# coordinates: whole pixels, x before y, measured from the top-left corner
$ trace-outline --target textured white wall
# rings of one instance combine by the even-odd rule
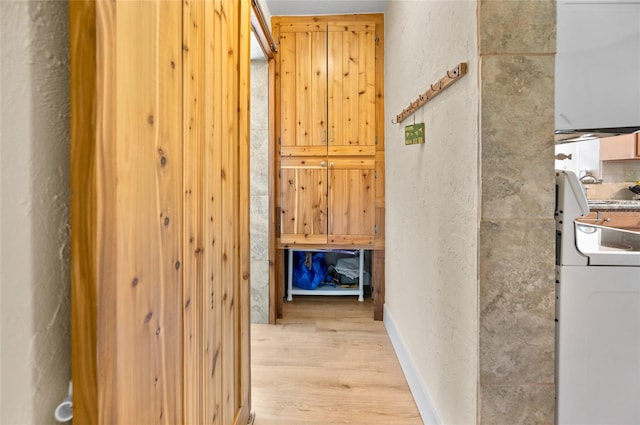
[[[468,424],[476,422],[476,387],[478,371],[478,328],[477,249],[479,214],[478,149],[478,106],[479,102],[476,1],[413,1],[391,0],[385,12],[385,66],[386,226],[386,311],[392,318],[443,423],[448,424]],[[425,122],[426,141],[424,145],[404,146],[404,126],[414,122],[413,116],[398,125],[389,121],[458,62],[469,62],[469,73],[416,113],[415,122]]]
[[[1,353],[0,424],[54,424],[53,409],[66,395],[70,371],[70,321],[68,208],[69,204],[68,33],[67,3],[56,1],[1,1],[0,5],[1,109],[1,168],[0,191],[2,199],[0,216],[1,282]]]
[[[269,214],[268,160],[268,67],[266,59],[251,61],[251,86],[250,139],[251,143],[250,154],[250,171],[251,189],[250,198],[251,280],[251,323],[269,323],[269,265],[268,224]]]

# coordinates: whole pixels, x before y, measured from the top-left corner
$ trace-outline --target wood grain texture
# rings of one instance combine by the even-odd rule
[[[204,287],[204,257],[203,252],[205,248],[204,221],[205,212],[203,203],[205,194],[203,185],[206,180],[201,178],[205,170],[203,149],[205,144],[205,107],[204,78],[191,78],[204,72],[205,45],[204,2],[183,2],[183,45],[182,56],[184,63],[184,96],[182,101],[184,121],[190,124],[182,127],[184,144],[183,163],[184,169],[183,182],[184,236],[183,273],[184,279],[182,299],[182,310],[184,334],[183,345],[184,360],[182,365],[184,380],[184,390],[183,394],[184,408],[183,416],[186,423],[204,423],[205,412],[204,377],[202,372],[204,365],[204,333],[203,329],[205,304],[203,297]]]
[[[284,304],[283,319],[278,321],[278,325],[252,325],[252,343],[253,405],[256,413],[255,425],[325,425],[329,424],[372,425],[416,425],[422,422],[382,322],[373,322],[371,300],[360,303],[349,297],[308,297],[300,296]]]
[[[385,268],[384,257],[385,235],[385,134],[384,90],[384,20],[376,20],[376,35],[377,41],[375,45],[376,50],[375,57],[376,74],[375,78],[376,102],[376,161],[377,178],[376,185],[376,223],[378,231],[375,238],[375,250],[373,256],[373,262],[372,279],[374,291],[374,320],[383,320],[383,308],[385,301]]]
[[[275,82],[276,62],[275,57],[269,60],[268,65],[268,75],[269,128],[268,161],[268,198],[269,205],[268,218],[270,232],[268,230],[269,272],[269,323],[274,325],[277,317],[278,305],[282,303],[282,296],[278,301],[278,295],[277,285],[271,284],[271,282],[276,282],[278,278],[276,239],[276,234],[277,224],[275,187],[276,181],[274,174],[275,170],[277,170],[275,162]]]
[[[72,378],[75,383],[74,398],[74,414],[80,423],[98,423],[98,365],[96,361],[98,332],[98,310],[96,301],[98,297],[98,256],[86,256],[84,252],[97,252],[98,241],[97,194],[96,122],[93,118],[97,112],[96,17],[95,2],[89,0],[70,2],[69,7],[70,36],[71,146],[71,222],[75,226],[71,236],[71,268],[72,348]],[[116,305],[103,298],[105,309]],[[109,223],[105,222],[100,225],[106,227]]]
[[[70,2],[72,130],[72,280],[74,415],[78,423],[166,424],[189,423],[230,424],[247,422],[250,406],[249,341],[249,178],[248,92],[249,54],[249,3],[232,1],[177,2],[154,1]]]
[[[326,244],[327,224],[327,165],[320,165],[322,160],[316,159],[308,161],[299,161],[289,164],[283,163],[281,170],[281,226],[281,238],[289,236],[303,239],[323,237]]]
[[[346,247],[380,250],[384,249],[384,61],[384,30],[383,15],[379,14],[282,17],[271,18],[274,37],[282,42],[275,63],[275,132],[279,139],[276,143],[274,182],[277,199],[273,207],[277,231],[276,248],[303,247],[309,248]],[[318,183],[327,189],[326,200],[327,240],[323,245],[323,235],[303,229],[305,224],[314,223],[307,213],[319,205],[317,193],[305,192],[311,195],[307,200],[291,164],[304,162],[307,167],[316,159],[340,165],[332,169],[327,167],[326,183]],[[312,126],[301,124],[309,121],[310,111],[319,109],[319,105],[306,106],[300,115],[298,111],[309,98],[306,88],[313,79],[313,67],[306,66],[309,61],[321,62],[317,59],[309,59],[318,48],[311,49],[310,36],[326,32],[326,71],[316,70],[316,77],[326,73],[326,92],[327,114],[324,126]],[[310,129],[325,136],[327,145],[310,145],[307,133],[300,139],[293,136],[296,131],[305,133]],[[383,289],[379,293],[377,317],[381,318],[384,293]],[[277,278],[271,284],[273,294],[279,294],[281,281]],[[384,285],[384,262],[376,271],[382,274],[377,280],[379,285]],[[281,298],[276,296],[277,307],[271,316],[275,318],[280,312]],[[311,70],[311,78],[294,78],[304,69],[305,74]],[[280,277],[284,263],[279,260],[276,265]],[[319,100],[325,95],[316,91],[311,98]],[[312,178],[318,182],[322,180],[321,174]],[[358,157],[367,157],[359,164]]]
[[[290,155],[296,155],[296,149],[323,147],[326,151],[326,35],[322,32],[295,32],[281,35],[281,61],[282,83],[287,88],[282,97],[282,118],[281,143],[282,147],[293,149]]]
[[[385,296],[385,254],[384,250],[373,250],[372,269],[372,294],[374,314],[374,320],[378,321],[382,321],[384,317],[384,309],[383,311]]]
[[[307,31],[304,22],[294,19],[293,23],[281,18],[277,31],[287,26],[287,32],[280,34],[281,46],[279,55],[280,143],[280,172],[278,176],[281,245],[292,243],[304,244],[319,243],[318,235],[329,233],[328,242],[343,245],[357,243],[373,246],[370,241],[375,235],[375,189],[376,185],[374,160],[375,152],[376,77],[375,21],[336,22],[336,18],[331,17],[324,21],[308,18],[307,24],[311,25],[314,31]],[[335,166],[317,170],[315,166],[321,160],[323,164],[340,164]],[[365,160],[354,156],[371,156]],[[318,31],[324,24],[325,32]],[[341,159],[333,156],[350,156]],[[368,172],[356,172],[366,168]]]
[[[373,151],[375,144],[375,101],[375,22],[356,24],[347,23],[340,25],[328,25],[328,42],[329,46],[328,65],[329,94],[328,101],[329,141],[329,155],[338,154],[333,149],[342,146],[371,146]]]
[[[368,236],[372,242],[375,235],[375,162],[373,158],[341,158],[339,159],[330,159],[329,165],[328,210],[328,229],[329,241],[360,239]]]

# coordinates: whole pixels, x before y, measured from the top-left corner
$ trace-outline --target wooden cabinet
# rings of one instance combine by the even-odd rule
[[[382,76],[375,75],[381,70],[381,49],[377,48],[376,28],[382,24],[382,14],[323,17],[274,17],[273,28],[280,41],[276,79],[278,143],[276,149],[279,225],[279,246],[284,247],[298,245],[343,245],[373,248],[377,233],[376,217],[382,218],[384,214],[376,214],[376,193],[385,193],[376,187],[384,183],[377,179],[376,164],[379,168],[384,166],[383,145],[377,143],[383,124],[377,125],[376,118],[382,109]]]
[[[313,157],[292,158],[282,158],[280,170],[281,231],[280,238],[282,244],[305,244],[320,245],[324,244],[372,246],[376,232],[375,213],[375,185],[376,175],[374,158],[364,157],[342,157],[326,159]]]
[[[640,158],[640,143],[639,134],[635,133],[633,134],[627,134],[604,138],[601,139],[600,144],[600,160],[604,161],[611,160],[617,160],[636,159]]]

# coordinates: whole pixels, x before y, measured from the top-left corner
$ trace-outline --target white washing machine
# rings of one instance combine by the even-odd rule
[[[588,224],[577,223],[575,219],[590,212],[582,186],[573,172],[556,170],[556,398],[556,423],[560,425],[571,424],[607,424],[640,424],[640,233]]]

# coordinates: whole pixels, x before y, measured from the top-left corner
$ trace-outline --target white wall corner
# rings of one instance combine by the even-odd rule
[[[425,425],[441,425],[441,420],[435,408],[426,385],[423,381],[402,337],[398,331],[386,305],[385,304],[383,320],[386,329],[401,367],[421,416],[422,420]]]

